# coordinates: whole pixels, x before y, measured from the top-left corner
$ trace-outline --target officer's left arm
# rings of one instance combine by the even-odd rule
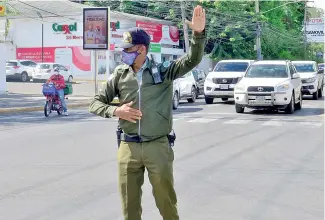
[[[162,74],[167,79],[171,81],[176,79],[184,75],[190,71],[198,65],[201,61],[204,53],[205,43],[206,39],[205,30],[201,31],[203,32],[194,32],[193,37],[191,41],[190,51],[182,57],[176,60],[171,62],[167,61],[161,64],[160,69],[160,70]]]

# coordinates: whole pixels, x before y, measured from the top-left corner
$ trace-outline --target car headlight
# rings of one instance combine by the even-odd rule
[[[235,89],[235,91],[242,92],[246,91],[245,90],[245,86],[240,84],[236,84]]]
[[[277,91],[286,91],[290,88],[289,84],[284,84],[282,85],[281,85],[277,87]]]
[[[205,81],[208,82],[212,83],[213,81],[212,82],[212,77],[207,77]]]
[[[311,83],[316,81],[316,77],[312,77],[314,78],[309,78],[305,80],[307,83]]]

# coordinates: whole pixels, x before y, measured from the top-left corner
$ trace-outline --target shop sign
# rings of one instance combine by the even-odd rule
[[[65,34],[71,34],[71,32],[77,31],[77,24],[76,22],[73,24],[69,25],[63,24],[63,25],[56,23],[52,24],[52,28],[54,32],[59,32]]]
[[[150,43],[149,48],[149,52],[156,53],[161,53],[161,44]]]

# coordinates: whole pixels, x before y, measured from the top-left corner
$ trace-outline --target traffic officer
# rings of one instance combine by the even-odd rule
[[[144,180],[144,170],[147,169],[150,182],[153,188],[153,194],[160,213],[164,220],[178,220],[177,199],[174,188],[173,169],[174,153],[172,147],[171,133],[172,129],[172,107],[173,81],[189,72],[202,61],[205,44],[205,10],[200,6],[196,6],[193,12],[192,21],[186,22],[193,31],[190,50],[187,54],[173,62],[165,62],[159,66],[152,60],[147,57],[151,37],[143,30],[139,28],[133,28],[124,34],[122,48],[122,60],[124,64],[117,67],[101,92],[95,96],[89,107],[90,112],[106,118],[118,117],[120,130],[117,132],[119,140],[118,156],[119,189],[122,200],[123,215],[125,220],[141,220],[142,209],[141,204],[142,187]],[[119,107],[109,105],[116,96],[118,96],[120,103]]]

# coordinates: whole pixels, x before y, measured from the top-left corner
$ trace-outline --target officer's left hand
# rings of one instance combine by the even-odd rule
[[[205,10],[200,6],[196,6],[194,9],[191,23],[190,21],[186,21],[187,25],[194,31],[198,32],[202,32],[205,28],[206,21]]]

